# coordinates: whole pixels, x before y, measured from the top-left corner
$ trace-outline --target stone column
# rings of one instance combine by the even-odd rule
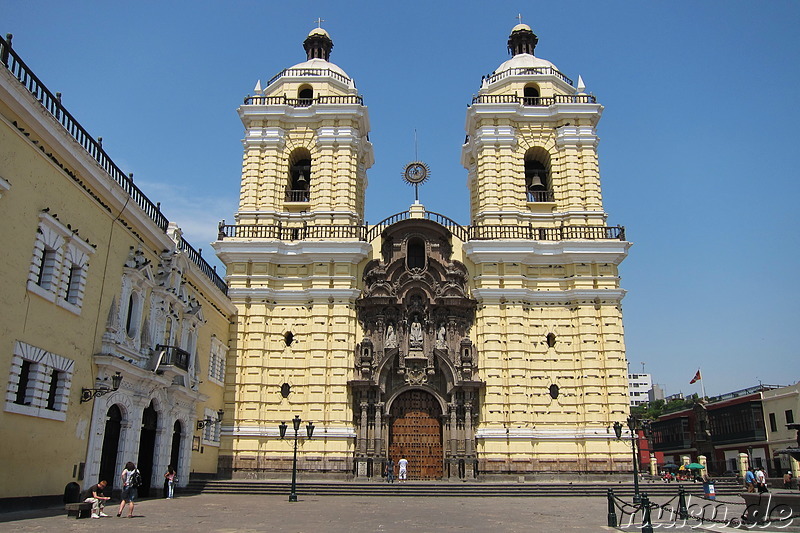
[[[384,449],[382,440],[382,410],[384,405],[381,401],[375,404],[375,418],[374,435],[375,439],[374,446],[374,454],[379,457],[384,457]]]
[[[654,477],[658,475],[657,463],[656,456],[654,452],[650,452],[650,472],[651,476],[655,476]]]
[[[464,426],[465,450],[465,455],[470,456],[474,455],[474,437],[472,429],[472,414],[471,410],[472,406],[469,402],[465,404],[465,422]]]
[[[796,480],[800,479],[800,462],[792,457],[789,457],[790,461],[791,469],[793,475],[793,479]],[[797,483],[797,481],[794,482]]]
[[[707,461],[707,457],[704,455],[700,455],[696,458],[698,463],[703,465],[703,466],[707,467]],[[704,472],[704,473],[708,474],[707,468]]]
[[[368,403],[364,401],[360,403],[361,411],[360,421],[359,436],[359,451],[362,455],[366,455],[367,449]]]
[[[738,462],[738,467],[740,478],[744,479],[746,473],[749,468],[749,459],[747,453],[739,453]]]

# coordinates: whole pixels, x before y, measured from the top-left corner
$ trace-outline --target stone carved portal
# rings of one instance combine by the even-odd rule
[[[410,469],[410,479],[432,479],[444,477],[474,477],[476,460],[474,431],[479,393],[485,384],[475,379],[477,358],[469,333],[475,317],[476,301],[467,294],[468,271],[462,263],[452,260],[451,233],[444,227],[429,220],[409,219],[390,226],[382,234],[381,258],[369,262],[363,271],[364,289],[356,303],[359,321],[364,333],[363,341],[357,345],[355,359],[357,378],[349,382],[353,400],[357,435],[355,463],[357,476],[381,476],[388,455],[397,462],[400,454],[407,453],[410,464],[425,457],[418,470]],[[423,444],[416,453],[413,449],[414,439]],[[407,407],[414,402],[419,403],[417,410]]]

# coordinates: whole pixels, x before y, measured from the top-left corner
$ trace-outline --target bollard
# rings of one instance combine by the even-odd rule
[[[689,516],[687,507],[686,502],[685,492],[682,486],[679,489],[679,508],[678,515],[679,519],[684,520],[688,519]]]
[[[617,527],[617,518],[615,510],[614,498],[612,489],[608,489],[607,493],[608,509],[608,519],[607,519],[609,527]]]
[[[642,526],[641,533],[653,533],[653,529],[651,521],[650,505],[649,499],[646,493],[643,493],[641,497],[642,521]]]

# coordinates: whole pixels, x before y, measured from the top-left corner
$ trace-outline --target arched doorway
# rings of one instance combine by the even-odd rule
[[[109,494],[114,486],[117,475],[116,469],[119,441],[121,431],[122,413],[120,409],[117,405],[112,405],[107,411],[100,464],[99,477],[98,481],[103,480],[107,481],[108,485],[107,489]]]
[[[439,403],[433,395],[423,390],[414,389],[403,393],[394,400],[391,410],[391,422],[389,438],[389,455],[396,463],[403,455],[409,461],[408,472],[409,479],[422,480],[439,479],[443,477],[443,465],[444,461],[442,439],[441,409]]]
[[[173,430],[171,451],[170,458],[170,464],[177,470],[180,463],[180,450],[182,438],[182,427],[181,422],[176,420]]]
[[[159,417],[152,403],[143,411],[142,425],[137,466],[141,473],[143,485],[139,489],[139,494],[146,497],[150,495],[150,488],[153,475],[154,457],[158,418]]]

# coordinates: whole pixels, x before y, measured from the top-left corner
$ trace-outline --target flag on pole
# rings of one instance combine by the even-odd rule
[[[689,383],[689,384],[693,384],[696,382],[701,380],[702,379],[700,370],[698,368],[698,370],[695,375]]]

